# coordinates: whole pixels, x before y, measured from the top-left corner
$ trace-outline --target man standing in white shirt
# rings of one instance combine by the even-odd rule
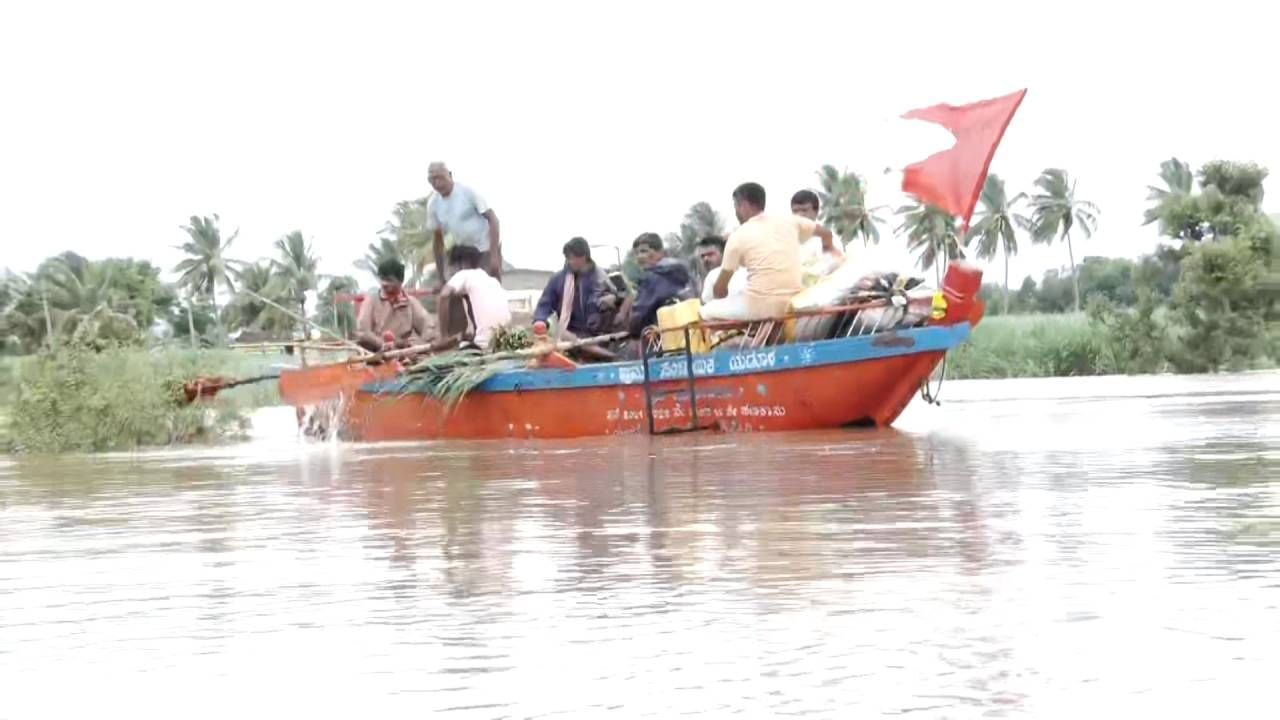
[[[469,245],[454,245],[449,252],[449,265],[452,272],[450,278],[441,290],[441,300],[451,299],[455,296],[464,296],[470,307],[469,319],[473,327],[473,344],[487,351],[493,330],[512,321],[506,292],[499,281],[480,268],[481,253]],[[441,325],[446,319],[445,302],[439,308]]]

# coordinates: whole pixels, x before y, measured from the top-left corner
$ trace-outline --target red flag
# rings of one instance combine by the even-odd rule
[[[911,111],[901,116],[906,119],[917,119],[935,123],[948,129],[956,138],[954,146],[904,168],[902,189],[924,202],[955,215],[963,216],[963,228],[967,229],[971,215],[980,195],[991,160],[1008,125],[1026,93],[1024,89],[1008,95],[961,106],[941,104]]]

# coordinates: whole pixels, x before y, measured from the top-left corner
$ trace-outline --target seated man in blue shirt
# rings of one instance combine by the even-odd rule
[[[592,260],[589,245],[585,239],[576,236],[563,246],[565,261],[564,268],[555,274],[546,285],[534,312],[533,322],[547,322],[552,315],[557,316],[561,329],[559,340],[571,340],[605,334],[611,331],[613,313],[621,306],[621,298],[605,274]],[[573,281],[572,296],[566,305],[565,299],[566,283],[571,275]]]
[[[657,324],[657,310],[670,302],[688,299],[697,295],[690,286],[691,278],[687,267],[680,261],[666,257],[662,240],[656,233],[648,232],[637,237],[633,243],[633,252],[637,261],[645,271],[640,279],[636,296],[630,308],[628,330],[632,338],[639,338],[645,327]]]

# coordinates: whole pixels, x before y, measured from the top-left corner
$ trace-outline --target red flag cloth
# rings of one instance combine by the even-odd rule
[[[961,106],[941,104],[911,111],[901,116],[906,119],[917,119],[935,123],[948,129],[956,138],[954,146],[904,168],[902,190],[926,203],[963,218],[963,227],[967,229],[971,215],[979,197],[993,155],[1008,125],[1026,93],[1026,88],[1008,95]]]

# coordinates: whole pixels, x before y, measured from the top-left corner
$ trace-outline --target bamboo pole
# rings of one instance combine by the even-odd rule
[[[284,313],[292,318],[301,322],[305,332],[308,321],[294,312],[242,286],[241,290],[258,300],[267,304]],[[370,355],[369,351],[335,332],[317,324],[316,327],[325,334],[330,336],[341,342],[347,347],[355,350],[364,355]]]

